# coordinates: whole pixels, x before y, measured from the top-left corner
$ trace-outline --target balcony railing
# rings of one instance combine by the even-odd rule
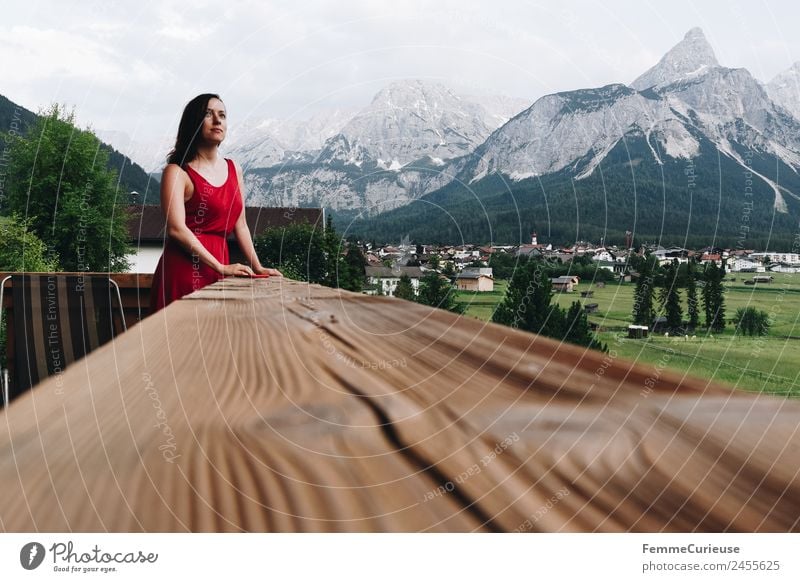
[[[800,503],[798,418],[800,403],[736,391],[626,362],[609,354],[588,351],[515,330],[388,297],[371,297],[278,278],[263,280],[227,279],[179,300],[14,401],[0,419],[0,528],[9,531],[675,531],[788,531],[798,529]]]

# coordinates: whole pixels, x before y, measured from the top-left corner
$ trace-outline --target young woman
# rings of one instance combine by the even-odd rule
[[[177,299],[227,276],[281,275],[280,271],[263,267],[258,260],[245,219],[242,169],[234,161],[219,157],[218,150],[227,133],[227,117],[224,104],[217,94],[201,94],[190,101],[183,111],[174,148],[170,153],[161,179],[161,205],[166,218],[166,244],[154,275],[150,300],[151,312],[155,312]],[[229,262],[227,237],[233,230],[249,265]]]

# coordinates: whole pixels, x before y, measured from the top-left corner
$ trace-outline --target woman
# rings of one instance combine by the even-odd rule
[[[177,299],[227,276],[281,276],[280,271],[263,267],[259,262],[245,219],[242,169],[235,162],[219,157],[218,148],[226,136],[227,122],[225,106],[217,94],[200,94],[186,105],[180,122],[175,146],[168,156],[161,182],[161,205],[166,218],[167,241],[154,275],[150,300],[151,312],[155,312]],[[227,235],[234,232],[249,265],[229,262]]]

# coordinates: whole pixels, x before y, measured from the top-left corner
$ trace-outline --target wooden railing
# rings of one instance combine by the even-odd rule
[[[226,279],[174,303],[17,400],[0,417],[0,528],[16,531],[793,531],[800,520],[800,439],[797,434],[800,403],[745,393],[623,361],[615,356],[563,345],[548,339],[388,297],[372,297],[276,278],[262,280]]]

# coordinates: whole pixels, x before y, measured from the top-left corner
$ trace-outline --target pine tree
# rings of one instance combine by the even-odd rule
[[[348,248],[343,260],[343,264],[345,272],[339,279],[341,288],[352,291],[359,292],[363,289],[365,282],[365,268],[367,265],[367,261],[363,253],[357,244],[349,243]]]
[[[553,296],[552,285],[549,275],[542,261],[531,260],[516,269],[509,283],[505,297],[494,313],[492,321],[523,330],[603,351],[608,350],[605,345],[597,341],[591,331],[586,314],[579,302],[573,302],[568,312],[552,303]]]
[[[563,313],[559,313],[559,307],[551,305],[553,294],[551,281],[541,262],[531,261],[516,270],[508,286],[504,300],[495,311],[492,321],[527,331],[561,339],[563,330]]]
[[[714,331],[719,332],[723,330],[725,326],[724,290],[722,282],[724,274],[724,270],[720,268],[712,261],[705,267],[705,284],[702,291],[706,327]]]
[[[665,267],[663,276],[659,299],[661,304],[661,308],[666,317],[666,325],[669,330],[675,330],[680,328],[682,324],[682,315],[681,298],[677,280],[678,270],[677,259]]]
[[[462,314],[466,308],[465,304],[457,302],[455,289],[449,281],[445,280],[435,271],[430,271],[421,278],[417,301],[422,304],[447,310],[456,313]]]
[[[687,267],[686,289],[687,297],[687,308],[688,324],[690,329],[695,329],[699,324],[699,303],[697,294],[696,277],[696,263],[694,258],[690,258]]]
[[[410,277],[404,272],[400,277],[399,282],[394,293],[394,297],[412,301],[415,299],[415,295]]]
[[[655,280],[657,273],[657,264],[655,256],[647,254],[638,263],[638,272],[639,276],[636,282],[632,314],[633,324],[650,326],[655,316],[655,311],[653,305],[653,300]]]
[[[585,311],[578,301],[573,301],[569,309],[566,314],[564,341],[604,352],[608,351],[607,345],[597,340],[589,325],[587,316]]]

